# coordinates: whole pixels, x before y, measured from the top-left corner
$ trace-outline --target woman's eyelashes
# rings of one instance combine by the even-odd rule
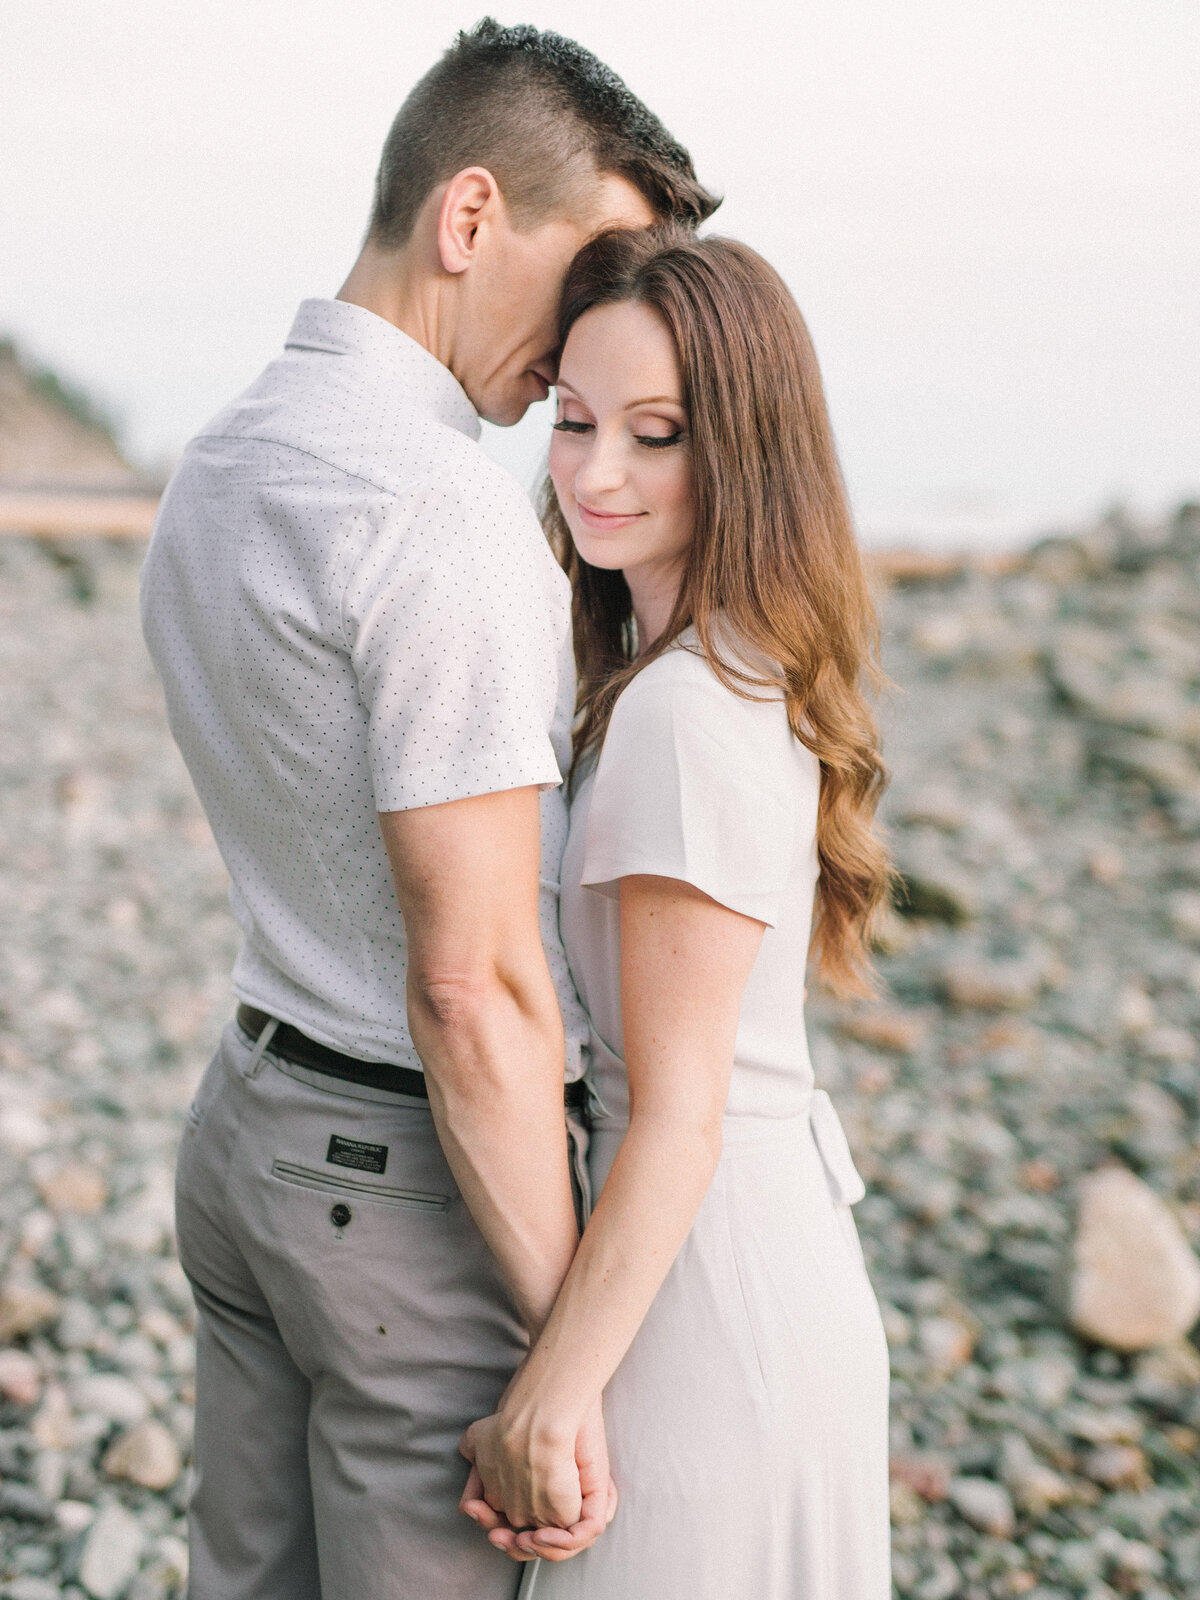
[[[662,449],[674,446],[682,442],[685,437],[685,430],[681,428],[668,435],[654,435],[632,434],[637,444],[649,449]],[[551,425],[554,430],[573,435],[580,435],[594,430],[594,424],[572,419],[560,418]]]

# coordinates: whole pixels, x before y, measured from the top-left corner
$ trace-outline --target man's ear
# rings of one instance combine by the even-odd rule
[[[491,173],[483,167],[471,167],[458,172],[446,185],[439,207],[437,222],[437,246],[441,266],[446,272],[458,274],[465,270],[476,257],[477,236],[481,224],[495,216],[504,205],[499,187]]]

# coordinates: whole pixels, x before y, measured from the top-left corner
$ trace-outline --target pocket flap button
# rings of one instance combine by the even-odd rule
[[[342,1228],[350,1223],[353,1214],[349,1206],[340,1202],[333,1205],[330,1212],[330,1219],[335,1227]]]

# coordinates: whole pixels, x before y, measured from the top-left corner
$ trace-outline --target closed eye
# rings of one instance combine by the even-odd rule
[[[651,449],[664,449],[678,444],[684,439],[684,430],[680,429],[670,435],[664,436],[652,436],[634,435],[635,439],[639,444]]]
[[[594,425],[578,421],[561,419],[552,424],[553,430],[574,434],[579,434],[589,431]]]

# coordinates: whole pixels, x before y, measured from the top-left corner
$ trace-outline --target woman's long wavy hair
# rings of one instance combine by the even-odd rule
[[[877,624],[851,522],[815,354],[804,320],[782,279],[755,251],[734,240],[692,235],[665,225],[645,232],[619,231],[600,235],[579,254],[568,273],[560,315],[560,342],[584,313],[600,305],[637,301],[656,310],[672,332],[678,352],[691,444],[695,530],[670,623],[650,647],[639,654],[630,593],[622,573],[593,567],[579,557],[549,480],[542,504],[544,528],[572,583],[575,655],[580,681],[572,782],[582,759],[601,745],[615,701],[636,674],[671,647],[690,626],[715,674],[732,691],[751,698],[762,688],[783,691],[792,732],[820,760],[821,780],[817,835],[820,869],[813,943],[818,972],[827,986],[842,994],[869,994],[872,928],[887,899],[892,871],[872,820],[887,777],[864,684],[880,685]],[[729,645],[731,638],[748,646],[750,658],[772,664],[759,677]]]

